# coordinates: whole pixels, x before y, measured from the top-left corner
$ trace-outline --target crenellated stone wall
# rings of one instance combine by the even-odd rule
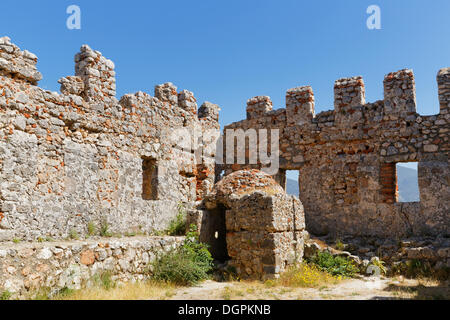
[[[22,51],[6,37],[0,39],[0,242],[16,239],[31,240],[46,238],[61,239],[75,233],[82,237],[88,233],[88,226],[93,225],[99,230],[107,227],[110,233],[148,233],[166,228],[170,220],[178,214],[180,204],[190,207],[212,189],[215,178],[215,159],[199,151],[194,143],[192,152],[176,147],[184,132],[202,134],[212,138],[219,135],[218,106],[207,102],[201,106],[197,115],[197,102],[192,92],[185,90],[179,92],[171,82],[156,87],[154,97],[144,92],[139,92],[116,99],[114,63],[84,44],[75,58],[75,75],[60,79],[61,93],[46,91],[36,85],[42,77],[36,68],[37,58],[27,51]]]
[[[449,141],[450,119],[450,68],[440,70],[437,78],[439,89],[440,112],[436,115],[424,116],[416,113],[415,81],[412,70],[403,70],[386,75],[384,82],[384,100],[368,103],[365,99],[365,88],[362,76],[336,80],[335,86],[335,103],[334,110],[322,112],[316,115],[314,109],[315,100],[312,88],[308,86],[288,90],[286,96],[286,108],[273,110],[270,97],[256,97],[248,100],[247,119],[230,124],[224,128],[224,142],[228,129],[265,130],[279,129],[280,172],[274,177],[284,185],[286,170],[299,170],[299,197],[305,208],[307,230],[317,234],[326,234],[399,238],[409,235],[450,235],[450,178],[449,161],[450,145]],[[398,202],[396,164],[401,162],[418,162],[418,177],[420,192],[420,202],[406,203]],[[225,165],[225,174],[245,168],[262,168],[261,164],[249,165],[249,145],[246,149],[246,164]],[[224,143],[224,155],[228,151]]]
[[[286,108],[274,110],[270,97],[260,96],[250,99],[247,104],[247,119],[225,126],[223,141],[227,141],[227,129],[270,130],[258,139],[273,144],[271,130],[279,130],[279,172],[272,177],[260,171],[243,169],[263,169],[260,163],[250,165],[250,146],[240,147],[229,156],[224,143],[223,156],[237,158],[237,151],[243,151],[247,164],[217,162],[216,154],[221,155],[219,117],[219,106],[206,102],[199,107],[193,93],[168,83],[156,86],[152,96],[144,92],[130,93],[116,100],[115,64],[85,44],[75,58],[75,74],[59,80],[61,93],[47,91],[36,85],[43,77],[36,69],[37,57],[26,50],[22,51],[5,36],[0,41],[0,240],[5,246],[0,249],[0,287],[17,289],[19,293],[34,286],[35,279],[39,279],[37,286],[61,287],[68,282],[54,277],[72,270],[65,267],[73,264],[86,275],[92,275],[104,255],[105,244],[91,242],[75,245],[35,242],[86,236],[101,232],[117,235],[148,234],[165,229],[181,210],[188,212],[188,220],[199,227],[201,240],[210,244],[213,256],[222,262],[230,260],[242,277],[263,278],[276,276],[288,266],[302,260],[306,231],[320,235],[400,239],[409,236],[429,236],[445,240],[450,234],[450,172],[449,168],[450,92],[450,68],[440,70],[437,77],[439,93],[440,111],[438,115],[424,116],[416,112],[415,80],[412,70],[403,70],[386,75],[384,82],[384,100],[368,103],[365,99],[365,88],[362,76],[336,80],[334,110],[315,114],[315,97],[311,86],[293,88],[286,92]],[[419,202],[398,202],[396,165],[401,162],[418,162]],[[300,199],[285,194],[286,170],[299,170]],[[148,238],[138,245],[139,253],[127,262],[141,267],[147,253],[155,248],[166,250],[164,244],[149,247],[144,242],[155,240]],[[121,256],[112,249],[107,254],[118,275],[131,276]],[[131,253],[127,241],[109,245]],[[227,176],[219,181],[221,168]],[[28,263],[34,266],[29,270],[22,267]],[[25,239],[32,243],[16,244]],[[253,147],[261,144],[252,140]]]

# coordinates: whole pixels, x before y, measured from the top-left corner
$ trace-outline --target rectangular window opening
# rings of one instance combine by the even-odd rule
[[[286,185],[285,189],[287,194],[294,195],[294,196],[299,197],[299,171],[297,170],[286,170]]]
[[[418,181],[418,162],[404,162],[396,164],[397,182],[397,189],[398,191],[397,202],[420,202],[420,195]]]
[[[142,161],[143,183],[142,184],[142,198],[145,200],[158,200],[158,170],[157,163],[156,159],[150,158],[143,158]]]

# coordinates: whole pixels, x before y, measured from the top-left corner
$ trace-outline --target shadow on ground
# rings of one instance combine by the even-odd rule
[[[372,300],[383,300],[387,299],[392,300],[409,300],[413,299],[418,300],[450,300],[450,285],[449,280],[445,281],[441,281],[428,285],[420,283],[415,285],[399,284],[390,284],[383,290],[390,292],[390,297],[382,296],[377,296],[372,298]]]

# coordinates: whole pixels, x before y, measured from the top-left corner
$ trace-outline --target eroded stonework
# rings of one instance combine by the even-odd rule
[[[440,70],[438,76],[440,111],[438,115],[423,116],[416,113],[414,76],[410,69],[388,74],[384,81],[384,100],[371,103],[365,102],[365,89],[362,76],[337,80],[335,84],[335,109],[315,115],[313,90],[309,86],[290,89],[286,95],[286,108],[274,110],[269,97],[259,96],[248,100],[246,120],[231,124],[224,129],[224,142],[228,129],[269,129],[267,137],[274,128],[280,131],[280,171],[272,177],[258,170],[263,168],[262,164],[219,164],[215,159],[219,134],[219,106],[206,101],[199,109],[192,91],[180,91],[171,83],[155,86],[154,97],[142,92],[126,95],[116,100],[115,64],[85,44],[75,58],[75,75],[59,79],[61,93],[46,91],[36,85],[43,77],[36,69],[37,57],[28,51],[22,51],[5,36],[0,41],[0,241],[9,241],[7,250],[0,250],[0,287],[12,288],[19,293],[36,285],[65,286],[67,281],[55,278],[56,273],[73,271],[67,267],[75,263],[83,273],[83,281],[100,270],[93,266],[103,261],[103,243],[83,243],[81,252],[77,243],[62,247],[52,242],[44,245],[26,244],[23,258],[12,240],[58,240],[75,235],[82,238],[94,230],[120,235],[147,234],[165,229],[183,205],[188,210],[188,222],[198,226],[201,240],[211,245],[210,251],[218,261],[230,261],[242,278],[266,278],[276,276],[290,265],[302,260],[305,240],[308,236],[305,228],[318,235],[380,238],[393,256],[396,250],[391,243],[408,236],[419,237],[428,236],[437,240],[431,243],[420,241],[417,246],[402,248],[401,255],[410,259],[432,260],[436,266],[449,265],[450,205],[449,135],[450,123],[450,68]],[[147,238],[136,244],[138,254],[125,262],[122,255],[107,251],[107,257],[117,276],[140,278],[146,255],[168,249],[165,243],[159,246],[157,242],[164,239]],[[418,162],[420,202],[400,203],[398,199],[396,164],[400,162]],[[286,170],[299,170],[300,199],[285,194]],[[127,239],[112,246],[121,248],[120,253],[135,251]],[[22,268],[23,263],[34,264],[30,272]],[[225,168],[225,177],[220,181],[219,169]],[[137,267],[128,272],[127,262]],[[244,156],[249,163],[249,145]],[[171,244],[179,244],[180,239],[170,239]],[[41,260],[54,261],[51,266]]]
[[[223,178],[206,198],[204,202],[205,210],[190,211],[190,222],[197,224],[202,240],[211,245],[213,255],[218,254],[217,250],[226,250],[227,255],[231,258],[229,265],[235,267],[238,274],[244,278],[268,278],[275,277],[289,266],[302,261],[305,232],[304,210],[302,204],[295,196],[287,195],[278,183],[270,176],[258,170],[245,170],[235,172]],[[226,246],[221,248],[217,243],[221,241],[220,234],[226,232],[226,239],[221,239]],[[220,228],[220,222],[221,218],[224,228]],[[214,235],[214,231],[219,233]]]
[[[428,116],[419,115],[416,111],[415,80],[412,70],[403,70],[388,74],[384,81],[384,100],[366,104],[364,83],[361,76],[337,80],[335,84],[335,109],[314,115],[315,100],[312,88],[308,86],[287,90],[285,109],[272,110],[272,103],[269,97],[256,97],[248,100],[247,119],[230,124],[224,128],[224,141],[227,141],[227,130],[243,129],[245,133],[250,129],[255,129],[261,139],[271,135],[270,130],[279,129],[280,171],[274,178],[285,186],[285,170],[299,170],[299,197],[305,208],[307,230],[318,235],[325,234],[398,238],[406,236],[450,235],[450,180],[449,159],[450,145],[449,141],[450,119],[450,67],[439,71],[437,78],[438,84],[440,108],[439,114]],[[418,162],[418,179],[420,191],[420,202],[398,203],[396,164],[402,162]],[[246,160],[244,164],[225,165],[225,174],[245,168],[262,168],[261,164],[250,164],[248,144],[245,151]],[[260,129],[268,129],[268,133],[261,137]],[[223,154],[227,154],[225,142]]]
[[[133,237],[135,238],[111,239],[103,239],[80,241],[71,241],[44,243],[37,243],[3,244],[0,250],[0,292],[6,291],[12,294],[14,298],[28,299],[38,292],[40,288],[50,288],[53,295],[63,289],[77,289],[93,286],[94,277],[106,273],[110,274],[113,281],[144,281],[150,277],[152,271],[151,264],[161,254],[181,245],[184,239],[183,237]]]
[[[166,228],[170,220],[177,215],[181,203],[188,207],[212,189],[215,179],[214,154],[210,157],[176,147],[180,136],[177,130],[196,132],[212,138],[219,135],[218,115],[219,107],[211,103],[204,103],[197,112],[197,103],[193,93],[186,90],[179,92],[172,83],[156,86],[154,98],[145,92],[124,95],[119,102],[116,98],[114,63],[84,44],[75,58],[75,75],[60,79],[61,94],[40,89],[36,84],[42,77],[36,68],[37,57],[27,51],[22,51],[6,37],[0,39],[0,241],[16,239],[34,240],[41,238],[61,239],[75,233],[80,236],[87,235],[89,224],[94,224],[98,230],[107,226],[110,233],[148,233]]]

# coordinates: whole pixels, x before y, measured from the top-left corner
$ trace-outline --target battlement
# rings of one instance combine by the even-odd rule
[[[440,111],[441,114],[446,114],[450,113],[450,68],[444,68],[439,71],[439,72],[437,76],[438,88],[439,95]]]
[[[104,57],[101,52],[93,50],[87,45],[83,45],[75,56],[75,75],[63,77],[57,81],[60,85],[61,99],[65,100],[64,96],[72,97],[79,96],[85,103],[83,107],[85,112],[104,110],[104,116],[111,116],[110,108],[120,104],[125,107],[133,105],[126,102],[130,100],[129,94],[124,95],[119,102],[116,98],[115,64],[110,60]],[[212,108],[213,104],[206,104],[201,117],[197,116],[198,110],[197,101],[193,93],[187,90],[177,91],[177,87],[171,82],[155,86],[154,91],[154,99],[147,99],[148,107],[167,109],[180,108],[180,111],[171,110],[172,112],[182,116],[187,121],[203,119],[212,122],[218,122],[218,106]],[[0,40],[0,75],[26,82],[32,85],[37,85],[38,81],[42,79],[42,74],[36,70],[37,59],[35,55],[27,51],[22,51],[7,38],[3,36]]]
[[[59,79],[60,93],[47,91],[37,85],[42,76],[36,69],[37,57],[26,51],[22,51],[5,37],[0,39],[0,151],[0,241],[16,238],[31,240],[48,236],[57,239],[68,237],[71,228],[81,235],[87,234],[86,224],[90,222],[99,225],[106,219],[112,231],[122,234],[133,232],[151,232],[167,228],[168,224],[178,213],[179,203],[191,204],[199,200],[212,189],[215,179],[215,158],[203,151],[205,147],[193,138],[203,133],[211,140],[220,135],[219,106],[206,101],[198,110],[197,101],[193,93],[187,90],[179,91],[173,83],[167,83],[155,86],[154,97],[144,92],[129,93],[116,100],[115,64],[85,44],[75,56],[75,74]],[[179,144],[187,141],[186,149]]]
[[[416,112],[416,102],[415,81],[413,71],[408,69],[404,69],[397,72],[390,73],[384,77],[384,107],[385,113],[389,113],[401,115],[405,115]]]
[[[98,51],[94,51],[87,45],[83,45],[80,50],[80,53],[75,55],[75,75],[81,78],[84,83],[84,89],[83,96],[87,102],[111,103],[116,94],[116,87],[115,74],[114,70],[115,66],[113,62],[107,59]]]
[[[266,96],[257,96],[252,98],[247,101],[247,118],[248,120],[260,117],[271,111],[273,107],[270,97]]]
[[[365,104],[365,89],[364,82],[361,76],[346,78],[336,80],[334,87],[335,100],[334,102],[336,112],[343,110],[347,107],[353,107],[363,105]]]
[[[384,79],[384,96],[382,108],[378,108],[378,102],[372,103],[366,103],[364,79],[360,76],[350,77],[336,80],[334,86],[334,110],[327,111],[327,118],[331,111],[333,120],[336,126],[344,124],[361,124],[365,121],[376,121],[386,116],[393,118],[401,118],[405,119],[412,115],[418,116],[416,109],[416,100],[415,83],[413,71],[409,69],[404,69],[399,71],[387,74]],[[282,126],[305,126],[320,122],[315,113],[315,100],[313,89],[309,86],[302,86],[287,90],[286,97],[286,108],[272,110],[272,102],[268,96],[259,96],[249,99],[247,103],[247,120],[251,120],[270,116],[275,111],[286,112],[285,123],[278,123]],[[440,114],[447,113],[450,107],[450,68],[444,68],[439,71],[437,78],[439,90]],[[366,112],[362,107],[366,106]]]
[[[315,115],[314,106],[314,96],[312,88],[309,85],[304,87],[299,87],[288,90],[286,94],[286,109],[287,125],[300,125],[311,122]]]
[[[278,158],[279,169],[274,179],[285,185],[287,170],[299,170],[299,197],[305,207],[306,224],[309,230],[317,234],[375,235],[385,237],[399,235],[449,234],[448,214],[450,206],[448,180],[449,176],[450,138],[449,134],[450,116],[450,68],[440,69],[437,76],[440,111],[438,115],[422,116],[416,112],[415,80],[412,70],[406,69],[390,73],[384,77],[384,99],[372,103],[366,102],[364,81],[361,76],[339,79],[334,84],[334,109],[314,114],[315,99],[312,87],[306,86],[289,89],[286,94],[286,109],[272,110],[272,104],[267,97],[256,97],[248,101],[247,119],[230,124],[224,128],[224,155],[229,149],[227,132],[234,133],[228,129],[258,132],[263,129],[276,130],[279,137]],[[419,162],[420,202],[400,203],[396,164],[402,162]],[[224,166],[225,174],[244,169],[262,169],[266,164],[254,160],[247,143],[241,150],[245,150],[245,158],[238,164]],[[267,144],[265,137],[259,137],[252,144]]]
[[[35,55],[26,50],[22,51],[16,45],[11,42],[9,37],[2,37],[0,40],[0,75],[4,75],[16,79],[30,83],[34,85],[43,78],[42,77],[41,73],[37,71],[36,65],[38,60]]]

